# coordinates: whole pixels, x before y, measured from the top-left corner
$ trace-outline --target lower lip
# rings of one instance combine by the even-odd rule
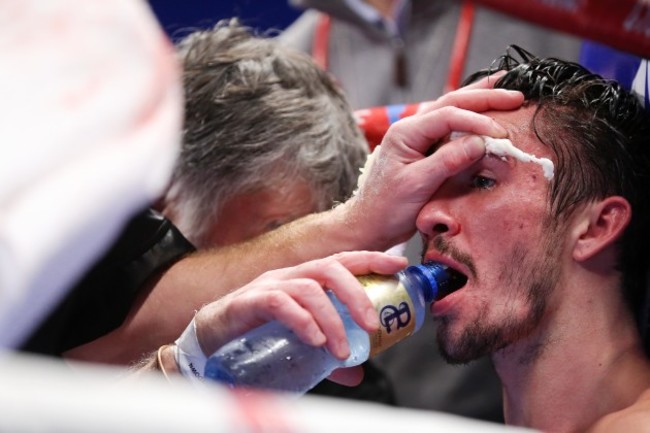
[[[433,316],[442,316],[448,313],[453,307],[457,303],[456,296],[457,291],[447,296],[441,300],[433,302],[430,308],[430,311]]]

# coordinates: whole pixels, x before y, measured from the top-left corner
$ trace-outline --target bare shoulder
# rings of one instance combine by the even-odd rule
[[[622,410],[607,415],[601,419],[589,429],[587,433],[602,433],[623,432],[650,433],[650,389],[642,394],[638,400],[632,405]]]

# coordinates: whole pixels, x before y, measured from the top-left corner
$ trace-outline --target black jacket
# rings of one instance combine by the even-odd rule
[[[147,209],[132,218],[108,252],[87,272],[36,330],[21,349],[28,352],[58,356],[69,349],[89,342],[119,327],[126,317],[135,299],[149,278],[157,275],[183,256],[195,250],[172,223],[157,212]]]

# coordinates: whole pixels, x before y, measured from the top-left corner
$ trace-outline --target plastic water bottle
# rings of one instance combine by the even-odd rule
[[[337,299],[333,292],[328,291],[328,295],[343,320],[351,353],[345,361],[332,356],[324,347],[311,346],[303,342],[289,329],[278,321],[273,321],[254,329],[224,345],[208,358],[203,377],[224,383],[231,387],[259,388],[303,394],[324,379],[336,368],[356,366],[395,343],[419,330],[424,320],[428,306],[441,294],[451,289],[451,279],[445,265],[430,263],[409,267],[393,276],[371,274],[358,277],[379,314],[381,329],[370,335],[353,321],[346,306]]]

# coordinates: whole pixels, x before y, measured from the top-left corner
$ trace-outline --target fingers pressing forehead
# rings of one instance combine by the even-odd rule
[[[494,73],[487,76],[475,82],[461,88],[457,91],[461,91],[469,89],[490,89],[494,87],[494,85],[498,79],[508,72],[504,70],[499,70]]]
[[[508,132],[505,128],[488,116],[452,106],[447,106],[427,113],[407,118],[395,124],[387,133],[386,140],[394,141],[394,147],[399,148],[407,147],[423,155],[428,154],[430,148],[453,131],[460,131],[478,135],[485,135],[497,138],[506,137]]]
[[[423,103],[417,115],[428,113],[446,106],[453,106],[477,112],[482,112],[492,110],[511,110],[519,108],[524,103],[524,97],[522,92],[502,89],[479,89],[481,88],[468,89],[464,89],[454,92],[448,93],[435,101]]]

